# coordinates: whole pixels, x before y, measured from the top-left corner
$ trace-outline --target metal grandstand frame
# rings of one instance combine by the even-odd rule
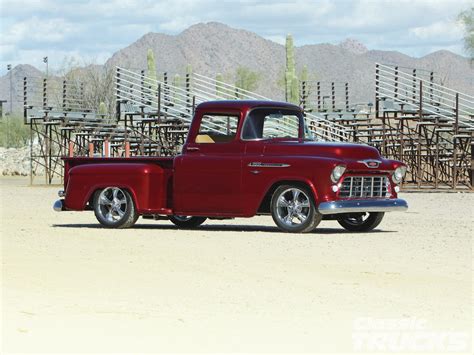
[[[45,184],[62,177],[62,156],[114,156],[155,155],[170,156],[178,154],[186,136],[196,105],[207,100],[232,100],[237,99],[270,100],[263,96],[210,77],[195,73],[186,74],[182,83],[170,82],[171,75],[162,72],[157,80],[148,77],[146,71],[117,67],[115,74],[116,111],[113,117],[100,115],[88,106],[84,99],[85,83],[59,78],[23,78],[24,119],[31,129],[31,182],[41,166],[45,171]],[[375,64],[375,110],[369,105],[362,109],[350,102],[349,83],[301,82],[301,102],[307,123],[317,140],[359,142],[377,147],[385,156],[406,162],[409,168],[406,182],[415,187],[442,188],[473,188],[473,163],[474,97],[448,88],[436,80],[435,73],[383,64]],[[219,131],[223,126],[216,125],[208,129]],[[326,97],[329,101],[328,105],[323,104]]]

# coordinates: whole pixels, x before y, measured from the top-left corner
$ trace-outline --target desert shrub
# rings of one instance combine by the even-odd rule
[[[8,148],[17,148],[22,147],[28,144],[30,137],[30,133],[29,126],[24,124],[22,117],[16,116],[7,116],[0,119],[0,146]]]

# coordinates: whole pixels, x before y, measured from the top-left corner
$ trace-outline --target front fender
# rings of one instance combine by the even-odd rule
[[[275,188],[275,186],[285,183],[301,183],[306,185],[311,189],[316,204],[329,199],[332,193],[331,188],[330,174],[335,165],[343,163],[342,161],[332,158],[303,156],[299,157],[291,156],[286,157],[278,157],[278,162],[284,162],[289,167],[275,168],[259,168],[260,174],[254,175],[252,171],[256,168],[245,168],[243,173],[245,210],[245,215],[250,216],[256,214],[259,208],[264,202]],[[263,163],[276,161],[275,157],[269,157],[259,158]]]
[[[66,210],[84,210],[93,193],[97,190],[112,186],[123,188],[129,191],[140,214],[158,210],[166,207],[167,201],[166,188],[168,185],[170,178],[164,169],[157,165],[148,163],[105,163],[103,164],[89,164],[73,167],[69,172],[69,178],[66,190],[66,195],[64,205]]]

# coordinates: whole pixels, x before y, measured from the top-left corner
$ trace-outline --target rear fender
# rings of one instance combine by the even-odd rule
[[[112,186],[129,190],[139,214],[154,212],[167,207],[167,186],[170,180],[169,172],[154,164],[144,163],[106,163],[104,164],[98,164],[82,165],[71,168],[69,172],[69,177],[66,190],[65,204],[65,208],[69,210],[84,210],[88,202],[92,197],[95,191]]]

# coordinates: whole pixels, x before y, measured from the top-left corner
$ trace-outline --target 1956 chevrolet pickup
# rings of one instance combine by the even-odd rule
[[[270,214],[278,227],[284,232],[309,232],[315,229],[322,219],[336,219],[341,226],[350,231],[370,231],[379,225],[386,211],[406,211],[407,202],[396,197],[407,168],[402,162],[384,159],[375,148],[359,144],[314,142],[307,130],[301,108],[290,104],[266,101],[217,101],[203,103],[197,106],[187,139],[180,155],[173,157],[88,158],[82,157],[65,158],[64,190],[59,192],[60,199],[54,205],[54,210],[93,210],[97,219],[104,227],[125,228],[133,226],[139,216],[158,219],[168,218],[179,227],[188,228],[197,227],[207,219],[220,219]]]

